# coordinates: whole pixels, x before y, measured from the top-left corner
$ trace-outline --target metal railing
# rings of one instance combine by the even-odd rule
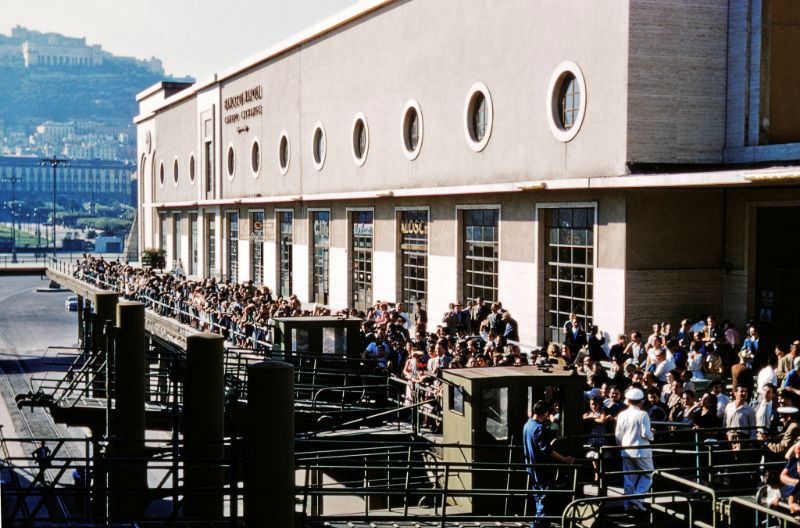
[[[444,526],[449,522],[474,522],[491,520],[495,522],[531,522],[535,517],[528,511],[532,504],[532,495],[542,494],[551,498],[561,496],[573,500],[578,492],[578,466],[548,464],[536,466],[542,469],[549,467],[560,472],[559,486],[545,491],[531,489],[527,463],[473,463],[433,461],[422,456],[426,451],[409,446],[396,445],[380,449],[329,450],[301,454],[296,461],[296,470],[304,472],[304,484],[296,488],[297,502],[302,505],[302,512],[309,521],[335,521],[373,522],[401,519],[436,523]],[[362,511],[325,514],[325,498],[350,497],[362,500]],[[481,476],[511,475],[503,487],[484,487],[474,486],[469,489],[454,484],[467,476],[475,480]],[[500,505],[500,509],[485,513],[473,513],[454,508],[458,504],[475,500],[488,500]],[[340,475],[344,477],[326,485],[324,475]],[[560,519],[560,515],[552,514],[544,518],[555,522]],[[487,446],[459,446],[459,448],[475,448]],[[426,508],[418,509],[422,502],[426,503]]]
[[[218,488],[198,487],[189,488],[183,477],[187,467],[216,468],[229,476],[243,473],[233,469],[238,463],[232,458],[194,460],[190,465],[181,455],[188,445],[182,442],[175,446],[165,440],[146,440],[143,449],[152,456],[122,458],[114,454],[114,448],[125,445],[127,440],[114,438],[5,438],[0,434],[0,442],[4,454],[0,468],[10,479],[2,485],[3,521],[11,526],[136,526],[140,527],[173,526],[235,527],[243,524],[238,507],[242,487],[226,485]],[[109,520],[105,502],[133,500],[158,501],[160,507],[141,514],[141,519],[130,519],[129,524],[115,524]],[[184,496],[205,496],[222,503],[224,518],[190,521],[181,517]],[[122,473],[145,466],[151,478],[147,488],[138,488],[124,482],[111,485],[109,475],[116,471]],[[52,451],[44,462],[24,453],[39,445],[43,440]],[[67,444],[76,447],[84,457],[72,458],[61,454]],[[227,453],[231,451],[232,442],[241,440],[229,438],[222,444]]]
[[[0,268],[7,268],[11,269],[17,267],[35,266],[39,265],[44,268],[49,265],[54,258],[52,254],[52,248],[43,248],[38,251],[24,250],[26,251],[16,251],[15,254],[9,253],[0,253]],[[86,252],[79,252],[63,251],[59,250],[58,257],[54,260],[62,260],[68,262],[76,262],[85,256]],[[108,259],[124,258],[124,254],[120,253],[92,253],[92,255],[99,256]]]
[[[773,527],[787,528],[789,526],[800,526],[800,520],[795,515],[761,504],[752,498],[736,497],[728,499],[728,506],[722,510],[727,513],[730,525],[734,525],[734,507],[739,507],[749,511],[754,516],[754,522],[753,526],[768,528]],[[763,523],[759,514],[764,514]],[[741,523],[741,518],[739,518],[739,523]]]

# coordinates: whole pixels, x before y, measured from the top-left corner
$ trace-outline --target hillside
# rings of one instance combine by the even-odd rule
[[[47,120],[63,121],[84,119],[127,124],[137,112],[136,93],[165,78],[138,67],[114,64],[109,64],[99,68],[69,68],[47,67],[29,68],[10,66],[0,66],[0,100],[4,102],[0,107],[0,120],[7,128],[17,126],[30,126]]]

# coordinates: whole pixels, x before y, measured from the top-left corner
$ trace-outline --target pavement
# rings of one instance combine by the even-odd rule
[[[73,347],[77,345],[77,313],[65,311],[64,302],[71,292],[55,293],[36,293],[36,289],[46,285],[50,282],[37,276],[0,276],[0,339],[0,419],[3,437],[7,439],[18,439],[42,437],[64,437],[81,438],[85,436],[85,431],[56,424],[44,408],[19,410],[13,396],[36,389],[36,380],[54,368],[50,363],[58,353],[58,347]],[[33,442],[12,441],[7,443],[11,457],[28,457],[34,446]],[[81,450],[75,446],[65,446],[62,455],[81,456]]]

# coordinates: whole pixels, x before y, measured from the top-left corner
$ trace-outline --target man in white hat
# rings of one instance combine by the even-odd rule
[[[653,466],[652,455],[649,445],[653,438],[653,433],[648,415],[642,408],[644,397],[643,391],[638,388],[631,388],[625,394],[629,407],[618,415],[615,433],[615,437],[618,445],[624,447],[621,452],[624,476],[624,491],[626,495],[647,493],[651,487]],[[642,512],[646,510],[641,500],[624,500],[625,510],[631,513]]]

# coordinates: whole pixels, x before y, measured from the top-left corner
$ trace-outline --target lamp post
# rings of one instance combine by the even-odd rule
[[[55,155],[50,158],[44,158],[40,161],[40,165],[45,166],[49,165],[52,169],[53,183],[53,215],[52,224],[53,246],[53,255],[55,258],[56,252],[56,188],[57,190],[56,181],[56,173],[59,166],[68,164],[69,160],[63,158],[59,158]]]

